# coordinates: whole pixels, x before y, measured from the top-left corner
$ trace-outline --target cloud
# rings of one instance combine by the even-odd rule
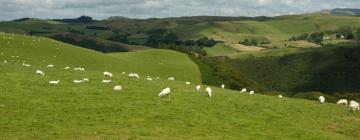
[[[0,20],[11,20],[17,18],[27,17],[42,18],[70,18],[77,17],[81,15],[88,15],[98,19],[103,19],[112,16],[123,16],[139,18],[159,17],[178,16],[214,15],[221,16],[258,16],[262,15],[267,16],[275,16],[283,14],[312,12],[325,9],[340,8],[353,8],[360,7],[360,2],[357,0],[255,0],[251,1],[247,0],[0,0]]]

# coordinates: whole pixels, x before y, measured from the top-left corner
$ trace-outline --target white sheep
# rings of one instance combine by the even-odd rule
[[[221,88],[224,89],[225,87],[224,83],[223,85],[222,83]]]
[[[83,80],[81,81],[85,82],[89,82],[89,79],[87,78],[83,78]]]
[[[73,83],[77,84],[85,82],[82,80],[74,80]]]
[[[192,83],[190,82],[185,82],[186,85],[190,85]]]
[[[111,83],[111,80],[102,80],[102,83]]]
[[[123,75],[127,74],[125,73],[127,72],[122,72]]]
[[[168,96],[171,94],[171,89],[168,87],[164,89],[157,95],[161,97]]]
[[[70,67],[66,67],[63,69],[68,70],[70,69]]]
[[[319,96],[319,100],[322,105],[325,101],[325,97],[323,96]]]
[[[113,90],[117,91],[121,91],[122,90],[122,86],[118,85],[114,87]]]
[[[205,95],[211,98],[212,96],[212,89],[209,87],[207,87],[206,90],[207,94]]]
[[[244,88],[240,91],[240,93],[244,93],[248,90],[245,88]]]
[[[113,74],[109,72],[103,72],[104,77],[108,77],[112,78],[113,76]]]
[[[6,60],[4,60],[3,63],[5,64],[9,61]]]
[[[55,66],[51,64],[46,66],[48,67],[46,68],[53,68]]]
[[[55,81],[49,81],[49,84],[52,85],[58,85],[60,81],[61,80],[57,80]]]
[[[283,98],[283,95],[278,95],[278,98]]]
[[[24,63],[22,65],[26,67],[30,67],[32,65]]]
[[[168,80],[170,81],[174,81],[176,79],[173,77],[169,77]]]
[[[254,91],[250,91],[249,94],[250,95],[254,95],[256,93]]]
[[[36,74],[39,75],[44,76],[45,75],[44,72],[43,72],[40,70],[36,70]]]
[[[201,86],[199,85],[196,86],[196,91],[200,91],[201,90]]]
[[[348,100],[344,99],[340,99],[337,103],[339,105],[345,105],[345,107],[348,103]]]
[[[148,77],[147,76],[146,80],[150,81],[154,80],[152,78]]]
[[[350,112],[353,112],[357,110],[360,110],[360,107],[358,102],[354,101],[350,101],[350,106],[349,104]]]

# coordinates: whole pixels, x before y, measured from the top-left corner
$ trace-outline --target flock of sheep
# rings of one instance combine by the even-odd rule
[[[350,101],[349,108],[350,108],[350,112],[353,112],[357,110],[360,110],[360,107],[358,102],[354,101]],[[347,106],[348,104],[348,100],[346,99],[340,99],[337,103],[338,105],[342,105]],[[326,100],[324,96],[319,96],[319,100],[321,104],[325,103],[325,99]]]

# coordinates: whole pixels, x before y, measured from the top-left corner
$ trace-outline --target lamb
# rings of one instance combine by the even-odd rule
[[[199,85],[197,85],[196,88],[197,91],[200,91],[201,90],[201,86]]]
[[[103,72],[104,77],[108,77],[112,78],[113,76],[113,74],[109,72]]]
[[[102,80],[102,83],[111,83],[111,80]]]
[[[283,98],[283,96],[282,95],[278,95],[278,98]]]
[[[46,68],[53,68],[55,66],[51,64],[46,66],[48,67]]]
[[[208,96],[210,99],[212,96],[212,89],[209,87],[207,87],[206,90],[207,94],[205,95]]]
[[[244,93],[248,90],[245,88],[244,88],[239,92]]]
[[[357,110],[360,110],[360,107],[358,102],[354,101],[350,101],[350,106],[349,104],[350,112],[353,112]]]
[[[223,85],[222,83],[221,88],[224,89],[225,87],[224,83]]]
[[[250,95],[254,95],[256,93],[254,91],[250,91],[249,94]]]
[[[164,89],[157,95],[161,97],[169,96],[171,93],[171,89],[168,87]]]
[[[170,81],[174,81],[176,79],[173,77],[169,77],[168,80]]]
[[[344,99],[340,99],[337,103],[339,105],[345,105],[345,107],[348,103],[348,100]]]
[[[45,75],[44,72],[43,72],[40,70],[36,70],[36,74],[39,75],[44,76]]]
[[[55,81],[49,81],[49,84],[52,85],[58,85],[60,81],[61,80],[57,80]]]
[[[113,90],[117,91],[121,91],[122,90],[122,86],[118,85],[114,87]]]
[[[128,76],[131,78],[138,79],[140,78],[138,74],[134,73],[130,73]]]
[[[185,82],[186,85],[190,85],[192,83],[190,82]]]
[[[85,82],[82,80],[74,80],[73,83],[77,84]]]
[[[149,77],[145,80],[152,81],[153,79]]]
[[[319,100],[322,105],[325,101],[325,97],[323,96],[319,96]]]
[[[68,70],[70,69],[70,67],[66,67],[63,69]]]

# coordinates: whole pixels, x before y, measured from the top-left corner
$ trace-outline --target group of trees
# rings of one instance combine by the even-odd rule
[[[326,34],[331,35],[333,36],[330,38],[341,39],[339,38],[344,39],[350,40],[355,39],[359,40],[360,43],[360,28],[356,29],[356,30],[352,28],[346,27],[342,28],[341,28],[334,31],[327,31]],[[289,41],[306,40],[310,42],[316,43],[319,44],[322,42],[325,36],[325,33],[323,32],[314,32],[310,34],[306,33],[298,35],[292,36],[289,39]]]
[[[252,38],[250,39],[244,39],[244,40],[239,42],[239,44],[245,45],[248,46],[257,46],[265,44],[270,44],[271,42],[267,40],[258,41],[258,40]]]

